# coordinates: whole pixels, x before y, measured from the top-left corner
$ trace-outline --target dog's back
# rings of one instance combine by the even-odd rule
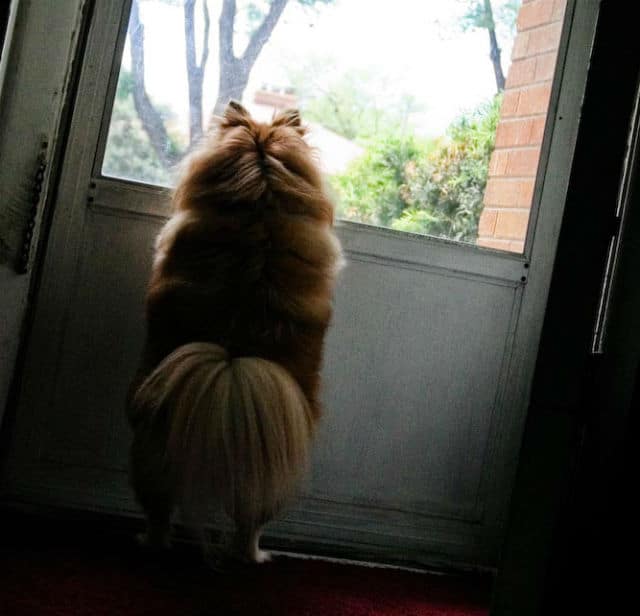
[[[340,262],[340,248],[331,229],[334,208],[326,197],[309,148],[303,140],[298,113],[284,114],[271,125],[255,124],[241,108],[229,109],[216,137],[191,159],[175,197],[176,213],[158,238],[156,260],[147,298],[149,336],[158,348],[151,364],[182,344],[196,340],[220,344],[233,356],[257,356],[275,361],[291,372],[318,413],[317,392],[324,334],[330,320],[333,280]]]
[[[147,340],[143,363],[132,387],[128,414],[135,432],[132,448],[132,480],[139,499],[146,511],[153,542],[166,534],[170,512],[176,503],[201,526],[211,503],[220,502],[235,521],[242,559],[261,560],[257,544],[261,525],[273,517],[293,491],[307,459],[314,425],[320,413],[318,390],[324,336],[330,319],[333,282],[341,263],[340,246],[332,231],[333,208],[326,196],[296,111],[282,113],[269,125],[255,123],[240,105],[230,105],[215,136],[190,158],[174,197],[175,213],[159,234],[147,301]]]

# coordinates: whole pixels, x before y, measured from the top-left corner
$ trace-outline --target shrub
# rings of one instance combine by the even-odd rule
[[[352,163],[345,173],[333,177],[331,182],[338,195],[338,216],[351,220],[384,226],[389,226],[400,216],[407,206],[402,194],[402,187],[406,184],[407,178],[406,171],[410,163],[423,156],[428,148],[411,135],[385,134],[366,141],[364,154]]]
[[[384,134],[369,141],[364,154],[350,165],[346,172],[332,178],[332,184],[338,194],[339,216],[352,220],[391,227],[398,230],[434,235],[464,241],[475,241],[491,154],[493,150],[501,97],[496,98],[455,121],[448,129],[444,137],[434,141],[422,141],[411,135],[394,135]]]
[[[446,137],[430,155],[410,165],[407,170],[407,180],[402,189],[403,198],[407,205],[399,218],[392,223],[393,228],[441,236],[462,241],[476,241],[478,222],[482,210],[484,190],[486,186],[489,162],[495,141],[495,133],[499,117],[500,97],[496,97],[491,102],[460,118],[449,127]]]

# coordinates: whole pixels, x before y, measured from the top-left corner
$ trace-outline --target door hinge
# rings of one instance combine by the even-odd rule
[[[32,247],[37,218],[42,195],[46,168],[47,168],[47,159],[48,141],[43,141],[38,155],[36,167],[31,184],[31,192],[29,201],[31,206],[23,235],[22,242],[16,265],[16,270],[18,274],[27,274],[31,260]]]

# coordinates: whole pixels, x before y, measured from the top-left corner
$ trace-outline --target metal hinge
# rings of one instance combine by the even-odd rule
[[[17,273],[22,274],[27,274],[30,265],[32,248],[36,223],[43,190],[44,178],[47,165],[47,157],[48,141],[43,141],[41,145],[41,149],[37,159],[37,164],[32,183],[30,199],[31,206],[29,211],[29,215],[23,235],[23,239],[20,252],[17,259],[16,268]]]

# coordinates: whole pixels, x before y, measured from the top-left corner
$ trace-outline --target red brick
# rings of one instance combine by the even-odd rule
[[[496,149],[492,154],[489,166],[489,176],[503,176],[507,174],[507,170],[509,159],[509,153],[508,151]]]
[[[521,146],[530,145],[532,125],[532,119],[513,119],[511,120],[503,120],[499,122],[496,132],[495,147],[502,148],[512,146]]]
[[[549,80],[553,78],[556,61],[557,53],[555,51],[535,57],[536,64],[535,67],[534,76],[530,83],[534,82]]]
[[[528,41],[526,49],[526,55],[529,56],[545,52],[558,50],[562,25],[559,21],[548,25],[539,27],[522,34],[528,34]]]
[[[554,4],[554,0],[537,0],[522,6],[518,14],[517,23],[518,31],[524,31],[542,25],[550,23],[553,19]]]
[[[501,250],[509,250],[510,241],[492,238],[479,238],[476,243],[479,247],[491,248]]]
[[[520,180],[518,188],[518,197],[517,206],[520,207],[530,208],[532,202],[534,189],[534,185],[535,177],[527,180]]]
[[[518,99],[517,114],[521,116],[546,113],[549,101],[551,89],[550,83],[545,83],[520,90]]]
[[[530,208],[533,195],[533,190],[534,178],[528,179],[512,179],[511,178],[490,178],[487,183],[484,196],[483,202],[485,206],[500,208]]]
[[[501,148],[511,146],[528,145],[531,131],[531,120],[527,119],[516,119],[514,120],[501,120],[498,124],[496,132],[495,143],[495,148]]]
[[[542,143],[546,121],[546,113],[539,117],[531,119],[531,123],[530,144],[538,144]]]
[[[528,54],[527,50],[529,42],[529,32],[517,33],[512,50],[512,60],[514,61],[518,59],[526,57]]]
[[[504,92],[500,113],[500,117],[505,117],[512,116],[516,114],[519,102],[520,90],[509,90]]]
[[[483,201],[485,206],[502,207],[514,207],[518,201],[518,182],[510,180],[490,178],[487,183]]]
[[[505,119],[500,121],[497,128],[495,144],[496,148],[502,148],[533,145],[537,145],[541,143],[544,130],[545,116],[539,116],[541,117]]]
[[[484,208],[479,219],[478,234],[481,237],[492,236],[494,233],[497,216],[497,210],[488,208]]]
[[[523,240],[526,234],[529,216],[529,210],[504,210],[498,212],[494,233],[496,237],[508,239]]]
[[[540,151],[539,147],[513,150],[509,151],[507,164],[506,175],[511,176],[524,176],[535,177],[537,170]]]
[[[506,87],[507,89],[523,85],[529,85],[535,81],[535,77],[537,61],[536,58],[522,58],[511,63],[506,81]]]

